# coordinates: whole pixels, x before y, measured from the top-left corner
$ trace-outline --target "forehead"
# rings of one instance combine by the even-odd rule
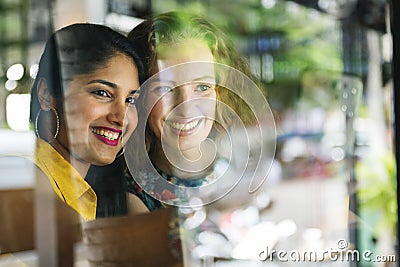
[[[155,75],[153,80],[172,81],[177,84],[185,83],[196,80],[209,80],[215,79],[214,57],[206,43],[198,39],[190,39],[175,43],[161,45],[157,47],[157,62],[154,73]]]
[[[115,54],[101,62],[99,61],[93,61],[93,59],[88,60],[84,60],[79,63],[60,62],[61,64],[61,75],[63,81],[66,82],[71,81],[78,78],[96,76],[107,76],[105,77],[116,75],[120,76],[124,74],[128,68],[132,72],[132,76],[137,75],[136,65],[133,60],[129,57],[121,53],[117,52]]]
[[[160,71],[168,67],[179,64],[184,63],[196,61],[214,61],[213,55],[210,49],[206,43],[200,39],[193,38],[184,40],[175,43],[161,44],[157,46],[157,64]]]
[[[146,83],[150,85],[154,82],[166,82],[171,83],[177,86],[188,83],[194,82],[202,82],[215,83],[216,79],[215,69],[215,65],[213,62],[197,61],[192,62],[188,62],[175,65],[164,69],[152,76]]]
[[[118,53],[107,61],[102,65],[97,67],[91,72],[83,74],[79,74],[71,77],[67,79],[63,77],[64,84],[68,86],[68,82],[82,83],[86,83],[89,81],[99,79],[108,81],[120,87],[129,87],[130,90],[136,89],[139,87],[138,72],[136,66],[132,60],[128,57],[122,54]]]

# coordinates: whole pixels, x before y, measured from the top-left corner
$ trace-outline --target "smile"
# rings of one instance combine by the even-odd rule
[[[174,129],[181,131],[189,131],[193,129],[198,126],[198,125],[201,120],[199,119],[197,120],[192,120],[194,121],[184,123],[180,123],[175,121],[169,121],[171,120],[166,121],[167,125],[168,125]]]
[[[117,140],[122,132],[121,130],[106,128],[91,128],[92,132],[97,135],[101,136],[111,141]]]

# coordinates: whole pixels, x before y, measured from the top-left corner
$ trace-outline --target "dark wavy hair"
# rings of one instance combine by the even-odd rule
[[[126,37],[106,26],[102,25],[86,23],[77,23],[65,27],[53,33],[47,41],[42,55],[39,62],[39,69],[31,90],[31,103],[30,118],[33,123],[40,109],[37,92],[38,83],[41,78],[45,79],[51,94],[57,99],[57,111],[62,113],[63,109],[62,102],[63,92],[65,84],[72,80],[77,75],[89,74],[104,66],[107,61],[114,56],[119,53],[131,58],[138,70],[140,85],[146,78],[146,71],[137,51],[131,44]]]

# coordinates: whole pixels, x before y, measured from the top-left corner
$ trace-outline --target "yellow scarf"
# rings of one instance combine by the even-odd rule
[[[34,157],[34,162],[45,174],[49,179],[52,185],[53,189],[62,200],[76,211],[87,221],[95,219],[96,215],[97,198],[95,193],[88,183],[81,176],[74,167],[59,154],[50,144],[39,138],[36,138],[36,157]]]

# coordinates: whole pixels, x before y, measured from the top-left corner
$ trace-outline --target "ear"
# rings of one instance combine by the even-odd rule
[[[40,78],[38,82],[36,90],[37,90],[38,100],[40,104],[41,109],[47,111],[52,107],[55,107],[55,101],[54,97],[50,94],[47,84],[46,79],[44,78]]]

